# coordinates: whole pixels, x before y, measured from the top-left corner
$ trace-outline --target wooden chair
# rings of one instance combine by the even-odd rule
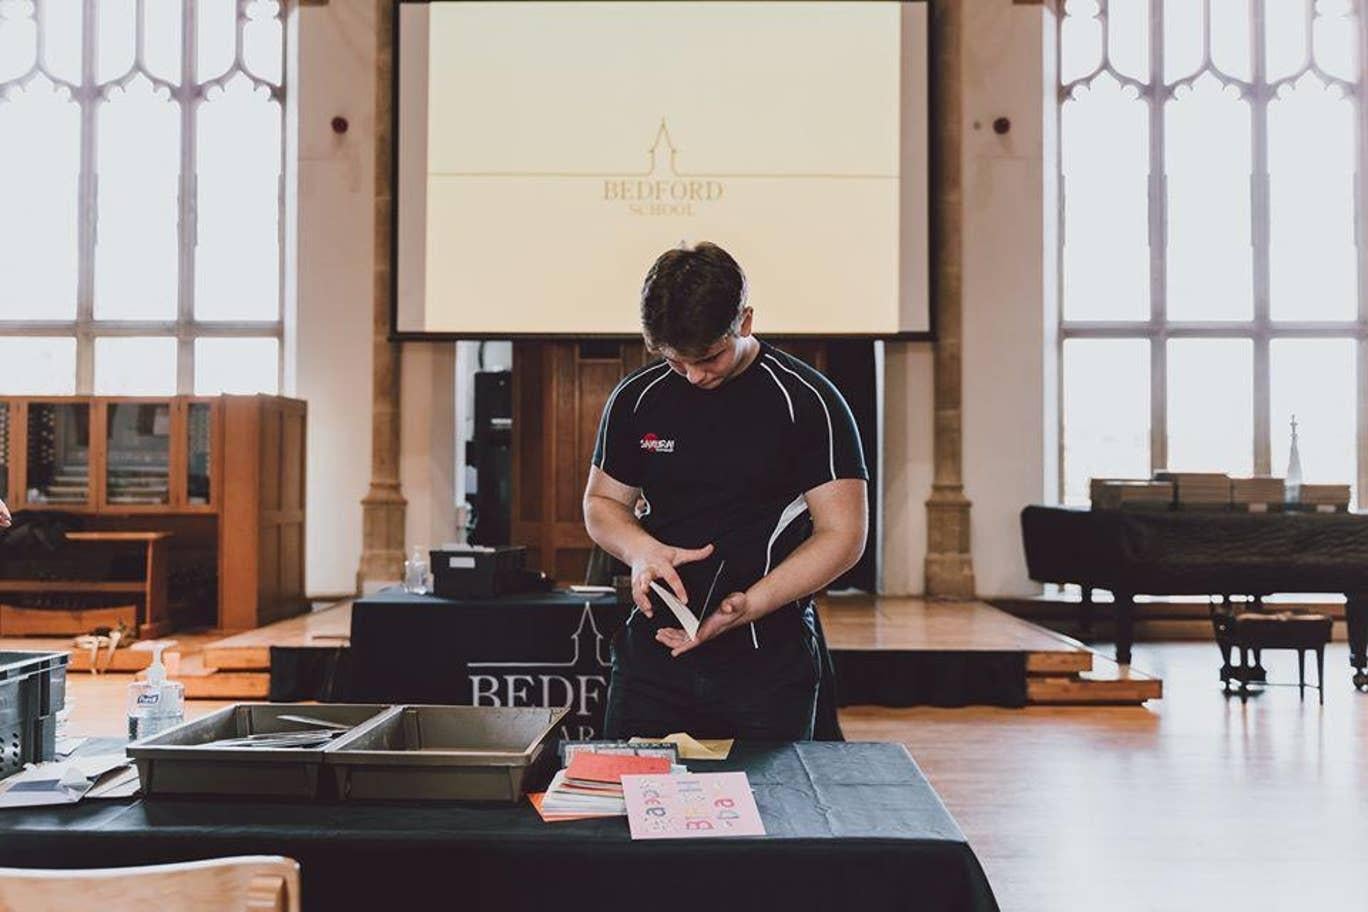
[[[0,909],[4,912],[63,912],[85,908],[107,912],[212,912],[299,912],[299,866],[293,859],[277,856],[243,856],[201,861],[138,867],[68,870],[0,868]]]

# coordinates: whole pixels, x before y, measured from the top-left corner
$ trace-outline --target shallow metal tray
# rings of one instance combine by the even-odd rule
[[[326,797],[320,789],[331,789],[331,780],[322,777],[323,748],[258,748],[209,746],[208,742],[263,733],[280,733],[312,730],[314,726],[280,719],[281,715],[298,715],[355,727],[382,714],[389,707],[377,704],[278,704],[244,703],[231,706],[129,745],[126,752],[137,762],[143,793],[150,796],[180,794],[217,795],[248,795],[282,797]]]
[[[338,797],[350,800],[519,800],[532,770],[569,708],[522,708],[455,706],[399,706],[338,739],[324,749],[324,763],[334,771]]]

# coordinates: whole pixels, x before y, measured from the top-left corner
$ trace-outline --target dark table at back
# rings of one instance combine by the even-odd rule
[[[1094,588],[1111,590],[1115,598],[1117,662],[1130,663],[1133,634],[1134,595],[1240,595],[1260,598],[1277,593],[1342,593],[1346,598],[1346,614],[1355,687],[1368,686],[1368,515],[1343,513],[1146,511],[1090,510],[1032,506],[1022,511],[1021,522],[1029,576],[1037,582],[1080,584],[1087,604]]]
[[[815,743],[766,745],[739,743],[727,761],[689,764],[694,771],[746,770],[768,835],[751,838],[632,841],[623,817],[544,824],[529,804],[376,804],[193,798],[159,798],[0,811],[0,866],[83,868],[182,861],[240,854],[284,854],[301,862],[305,910],[389,909],[556,910],[643,908],[658,910],[737,909],[828,912],[840,908],[992,912],[998,908],[979,862],[956,824],[902,746],[889,744]]]
[[[451,599],[390,589],[357,600],[353,605],[346,672],[336,675],[337,687],[313,689],[289,667],[301,653],[321,650],[272,650],[272,699],[283,700],[320,699],[337,702],[428,703],[497,706],[569,706],[571,710],[559,735],[573,740],[600,737],[611,672],[611,643],[629,613],[614,597],[563,590],[488,598]],[[834,683],[829,655],[819,691],[816,730],[817,740],[840,740]],[[818,625],[819,649],[827,654]]]

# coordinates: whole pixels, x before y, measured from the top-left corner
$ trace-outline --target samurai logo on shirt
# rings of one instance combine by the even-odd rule
[[[647,432],[640,440],[640,449],[658,453],[673,453],[675,444],[675,439],[661,439],[656,434]]]

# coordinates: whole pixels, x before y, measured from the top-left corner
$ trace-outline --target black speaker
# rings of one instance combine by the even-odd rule
[[[507,545],[511,537],[511,476],[512,408],[511,371],[482,371],[475,374],[474,431],[473,438],[467,448],[467,462],[476,470],[477,490],[466,497],[473,507],[474,523],[469,540],[475,545]]]
[[[511,371],[481,371],[475,373],[474,436],[475,441],[509,436],[512,422]]]

